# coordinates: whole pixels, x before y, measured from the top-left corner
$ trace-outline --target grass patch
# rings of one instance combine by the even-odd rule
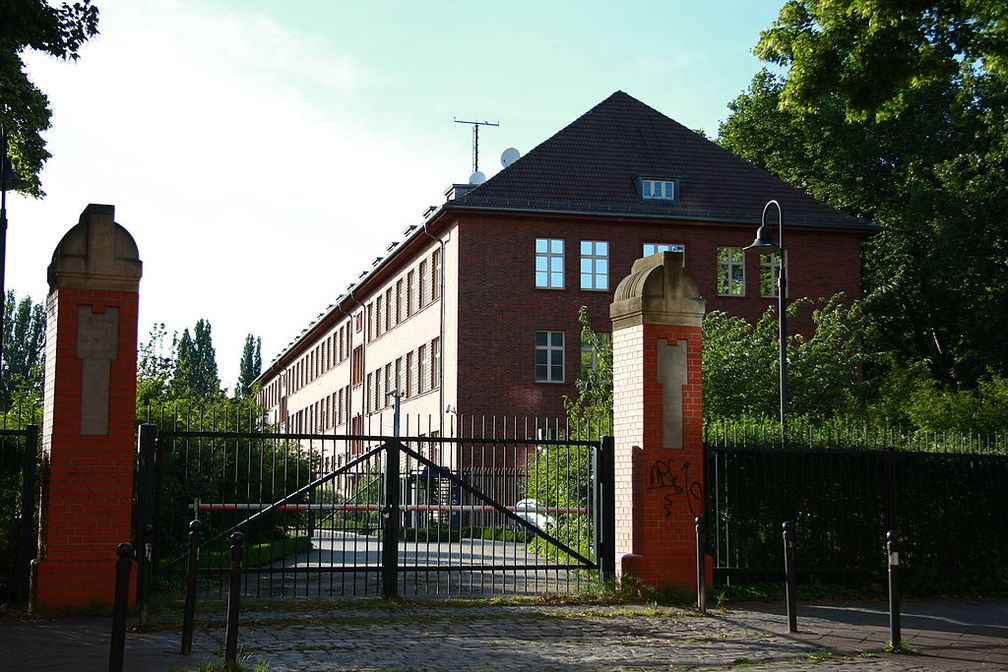
[[[890,653],[904,655],[915,655],[917,652],[905,643],[901,641],[898,645],[894,645],[892,641],[888,640],[884,643],[883,649],[886,653]]]
[[[244,567],[257,567],[292,558],[305,553],[311,550],[311,539],[306,536],[294,536],[281,539],[273,540],[250,545],[246,547],[244,557]],[[200,551],[200,568],[204,569],[218,567],[225,567],[230,565],[230,549],[216,551]]]

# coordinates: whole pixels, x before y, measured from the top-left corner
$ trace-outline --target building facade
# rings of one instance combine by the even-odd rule
[[[861,240],[875,230],[873,225],[831,209],[622,92],[617,92],[481,185],[453,185],[444,204],[433,209],[287,347],[259,377],[260,400],[274,423],[289,431],[379,435],[392,431],[392,389],[401,392],[403,430],[413,435],[442,435],[477,417],[555,417],[563,414],[562,397],[575,395],[575,382],[593,354],[582,350],[578,312],[584,306],[596,331],[610,332],[609,309],[613,290],[639,257],[662,251],[682,251],[684,266],[699,285],[708,310],[722,310],[754,321],[775,299],[778,257],[741,252],[752,240],[767,200],[776,198],[782,207],[789,260],[789,297],[827,297],[842,291],[854,299],[861,294]]]

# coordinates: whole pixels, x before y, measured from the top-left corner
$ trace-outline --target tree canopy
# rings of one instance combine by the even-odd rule
[[[40,51],[57,58],[77,60],[81,46],[98,32],[98,9],[88,0],[51,6],[44,0],[4,0],[0,5],[0,122],[9,132],[9,150],[14,168],[29,184],[27,190],[36,196],[41,195],[39,174],[45,161],[50,157],[41,134],[51,126],[51,111],[47,96],[33,84],[26,74],[22,53],[28,49]]]
[[[252,391],[252,383],[261,373],[261,338],[256,337],[252,334],[248,334],[245,341],[239,367],[239,375],[235,391],[236,396],[248,396]]]
[[[4,345],[2,367],[0,371],[0,411],[6,411],[16,396],[37,395],[40,399],[44,373],[44,356],[46,332],[46,313],[43,303],[34,303],[29,295],[18,301],[13,290],[9,290],[4,303],[3,340]]]
[[[823,97],[838,95],[843,101],[846,117],[853,119],[893,116],[912,108],[913,93],[938,83],[958,79],[963,73],[1008,75],[1008,6],[1001,0],[790,0],[784,4],[774,25],[761,33],[755,52],[762,60],[782,66],[789,71],[780,99],[784,107],[799,111],[817,109]]]
[[[786,104],[785,94],[794,72],[783,78],[764,71],[755,77],[750,88],[730,104],[731,114],[721,126],[718,141],[732,151],[840,210],[870,219],[883,228],[865,244],[865,310],[874,349],[891,357],[897,367],[926,362],[934,379],[948,388],[973,387],[986,375],[1008,375],[1008,350],[1001,346],[1008,323],[1008,175],[1008,75],[965,70],[960,76],[918,85],[902,93],[907,106],[900,114],[872,120],[848,118],[845,93],[830,91],[800,111]]]
[[[198,319],[191,336],[188,327],[183,332],[176,345],[175,366],[169,386],[170,395],[177,398],[187,397],[204,398],[218,397],[221,393],[220,382],[211,332],[211,325],[206,319]]]

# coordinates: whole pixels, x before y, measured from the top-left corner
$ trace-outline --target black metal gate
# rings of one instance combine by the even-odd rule
[[[38,495],[39,428],[33,424],[22,427],[0,428],[0,509],[4,514],[0,519],[0,603],[26,604],[28,597],[30,563],[34,560],[37,543],[37,527],[36,518]]]
[[[590,440],[565,427],[544,432],[533,425],[442,436],[435,430],[409,436],[349,435],[247,431],[209,431],[186,424],[169,428],[142,427],[141,462],[158,475],[148,504],[141,503],[138,526],[148,517],[155,529],[155,564],[159,586],[181,586],[188,524],[196,516],[206,525],[200,552],[200,584],[204,592],[223,596],[229,564],[228,540],[235,530],[245,533],[244,593],[261,597],[286,596],[316,597],[570,592],[614,575],[612,437]]]

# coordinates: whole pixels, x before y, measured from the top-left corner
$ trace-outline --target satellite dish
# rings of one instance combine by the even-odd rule
[[[483,184],[486,180],[486,176],[480,171],[476,171],[470,176],[469,180],[469,184],[473,186],[477,186]]]
[[[520,158],[520,153],[515,147],[511,147],[503,151],[500,161],[503,167],[508,167]]]

